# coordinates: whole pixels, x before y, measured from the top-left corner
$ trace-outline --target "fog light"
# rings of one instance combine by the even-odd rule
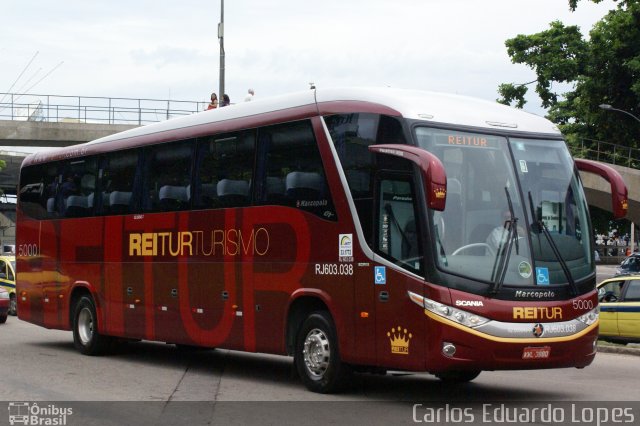
[[[456,352],[456,348],[454,344],[447,342],[443,342],[442,351],[443,354],[448,357],[452,357],[454,356]]]

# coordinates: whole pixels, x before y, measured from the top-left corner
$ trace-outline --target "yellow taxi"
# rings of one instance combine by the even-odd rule
[[[600,303],[600,326],[599,331],[601,339],[618,343],[640,343],[640,274],[610,278],[598,284],[598,296]]]
[[[10,300],[8,313],[11,315],[16,315],[17,311],[16,294],[16,276],[15,271],[16,263],[15,256],[0,256],[0,288],[4,288],[9,294]]]

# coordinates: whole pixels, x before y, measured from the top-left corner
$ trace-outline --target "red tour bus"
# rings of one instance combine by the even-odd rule
[[[626,187],[618,174],[606,165],[572,159],[559,131],[547,120],[509,107],[459,96],[390,89],[318,90],[226,107],[138,128],[87,143],[28,156],[21,168],[18,210],[18,312],[21,319],[52,329],[72,330],[76,348],[87,356],[102,353],[118,340],[141,339],[193,346],[292,355],[301,379],[311,391],[330,392],[343,385],[352,371],[408,370],[429,372],[446,381],[470,381],[483,370],[585,367],[592,362],[596,349],[598,317],[592,230],[578,169],[599,174],[611,183],[614,214],[622,217],[627,209]]]

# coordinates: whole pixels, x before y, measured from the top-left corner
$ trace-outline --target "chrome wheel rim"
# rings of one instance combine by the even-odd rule
[[[321,329],[313,329],[308,334],[305,340],[303,350],[303,357],[306,368],[310,376],[316,379],[322,378],[328,368],[330,360],[330,349],[329,340],[326,334]]]
[[[80,340],[83,345],[87,345],[91,340],[93,336],[94,329],[93,328],[93,318],[91,313],[88,308],[83,308],[78,316],[78,332]]]
[[[15,297],[12,297],[10,301],[10,310],[12,314],[15,314],[17,311],[17,302]]]

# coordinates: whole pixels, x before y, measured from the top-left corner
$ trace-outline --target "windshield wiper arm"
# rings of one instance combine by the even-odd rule
[[[573,296],[577,296],[578,292],[577,286],[566,262],[562,256],[545,223],[536,215],[534,210],[531,192],[529,191],[528,195],[532,217],[532,221],[537,225],[535,231],[544,235],[561,267],[567,279]]]
[[[505,221],[503,226],[508,233],[506,242],[503,238],[501,238],[496,259],[494,263],[492,278],[493,283],[489,291],[492,294],[497,294],[503,285],[505,279],[514,239],[515,239],[516,249],[516,253],[519,253],[519,249],[517,231],[517,222],[518,220],[515,215],[510,195],[507,187],[505,187],[509,210],[511,219]]]
[[[507,198],[510,215],[511,219],[510,223],[512,232],[511,231],[510,238],[515,240],[516,254],[519,254],[519,246],[517,228],[518,219],[515,214],[512,201],[507,187],[505,185],[505,190]]]

